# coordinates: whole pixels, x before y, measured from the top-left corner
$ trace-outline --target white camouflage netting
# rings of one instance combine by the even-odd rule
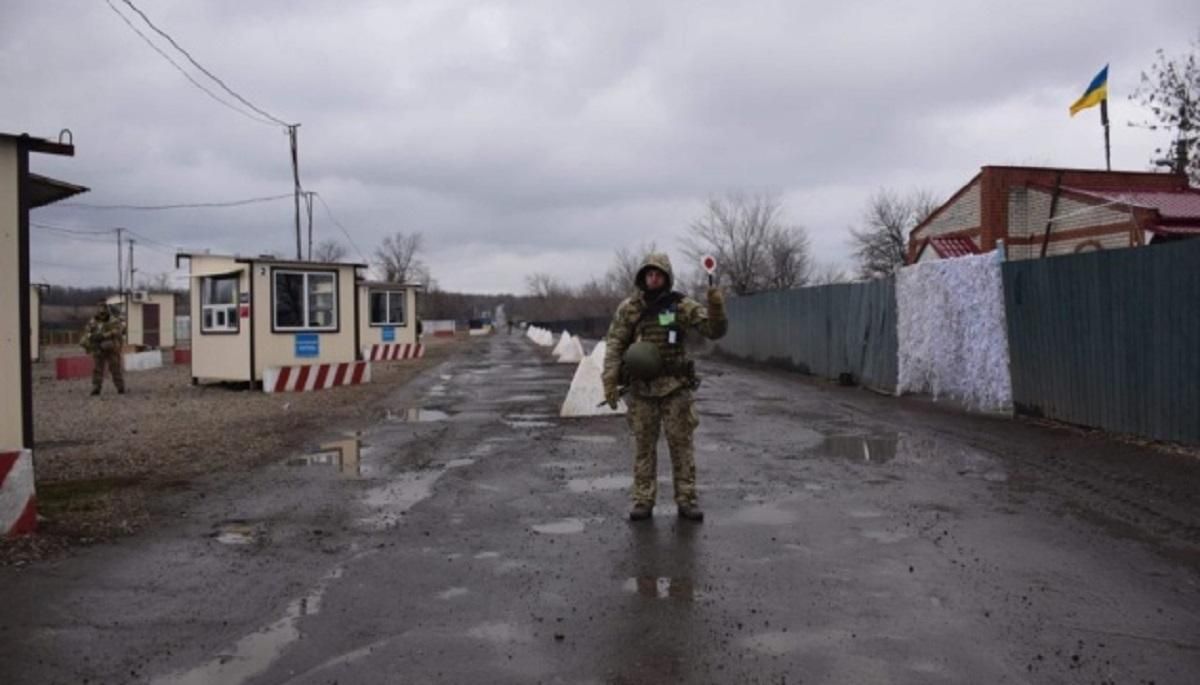
[[[929,393],[935,398],[946,396],[962,402],[970,409],[990,411],[1009,411],[1012,401],[1008,343],[1000,261],[996,253],[939,260],[905,267],[898,272],[896,282],[899,351],[897,394],[906,392]]]

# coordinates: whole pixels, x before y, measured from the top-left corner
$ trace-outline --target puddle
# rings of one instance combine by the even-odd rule
[[[389,410],[386,416],[387,420],[412,423],[423,422],[430,422],[447,420],[450,416],[447,412],[434,409],[412,408],[408,408],[403,410],[395,412]]]
[[[568,436],[563,436],[563,440],[592,444],[614,444],[617,440],[614,436],[604,435],[570,435]]]
[[[502,555],[496,551],[483,551],[474,555],[474,559],[489,559],[498,558]]]
[[[414,505],[430,496],[434,483],[446,471],[442,469],[399,474],[387,484],[369,490],[364,497],[364,504],[379,511],[361,520],[374,528],[389,528],[399,522],[402,515]]]
[[[629,577],[622,586],[624,591],[651,599],[661,599],[694,600],[696,595],[692,579],[688,578],[656,577],[652,576]]]
[[[484,444],[477,445],[468,453],[473,457],[479,457],[489,455],[494,449],[494,444]]]
[[[629,490],[633,484],[633,477],[626,475],[611,475],[595,478],[576,478],[568,480],[567,487],[573,493],[585,493],[601,491],[622,490]]]
[[[258,541],[261,533],[260,527],[243,520],[234,520],[218,525],[217,531],[212,535],[218,542],[228,545],[249,545]]]
[[[557,418],[557,416],[553,414],[543,413],[515,413],[511,414],[506,414],[504,418],[506,419],[519,421],[542,420]]]
[[[884,544],[892,544],[906,539],[911,536],[901,531],[866,530],[862,532],[862,536],[870,540]]]
[[[503,420],[503,423],[514,429],[548,428],[555,425],[553,422],[537,420]]]
[[[320,445],[319,450],[315,452],[288,459],[285,464],[291,467],[320,467],[334,469],[343,475],[357,477],[361,475],[361,464],[360,455],[361,441],[356,438],[334,441]]]
[[[438,377],[443,381],[449,381],[453,379],[453,376],[449,374],[442,374]]]
[[[499,403],[537,402],[546,399],[546,395],[540,394],[517,394],[493,401]]]
[[[766,504],[755,506],[742,509],[736,512],[733,517],[734,521],[759,525],[786,525],[795,523],[799,521],[799,517],[797,513],[780,508],[778,504]]]
[[[770,656],[783,656],[803,649],[822,648],[830,648],[850,636],[840,632],[825,634],[814,634],[806,632],[785,632],[779,631],[762,633],[744,638],[739,642],[742,646],[759,653]]]
[[[877,436],[831,435],[826,437],[810,451],[817,456],[842,458],[861,463],[876,464],[886,463],[896,457],[899,434]]]
[[[884,516],[884,512],[874,509],[851,509],[846,512],[851,518],[860,519],[865,519],[878,518]]]
[[[475,460],[470,458],[461,458],[448,461],[445,465],[446,469],[459,468],[469,466],[475,463]]]
[[[533,641],[529,631],[511,623],[494,622],[477,625],[468,630],[467,635],[473,638],[495,643],[523,643]]]
[[[452,587],[438,594],[437,597],[443,600],[448,600],[463,596],[469,593],[468,588],[462,587]]]
[[[157,685],[204,685],[210,683],[243,683],[266,671],[279,657],[285,648],[300,638],[299,624],[302,618],[319,613],[322,598],[330,583],[342,576],[344,569],[339,567],[324,576],[309,593],[293,601],[287,606],[283,617],[266,627],[243,638],[209,662],[191,670],[178,672],[152,679],[151,683]]]
[[[533,525],[532,529],[536,532],[544,534],[577,534],[583,532],[585,525],[582,520],[574,518],[567,518],[562,520],[550,523]]]

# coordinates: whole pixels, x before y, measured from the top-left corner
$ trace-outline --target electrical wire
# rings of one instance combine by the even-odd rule
[[[95,230],[75,229],[51,225],[35,222],[30,222],[30,225],[37,228],[63,233],[81,235],[101,235],[114,233],[117,229],[113,228]]]
[[[328,204],[320,193],[313,192],[321,203],[331,221],[340,229],[355,251],[357,252],[364,263],[369,263],[368,259],[355,243],[346,228],[337,220]]]
[[[143,21],[153,30],[165,39],[177,50],[186,57],[192,65],[215,82],[227,93],[257,113],[283,127],[290,127],[288,123],[276,117],[256,106],[231,88],[218,77],[198,63],[193,57],[168,34],[157,26],[137,7],[129,0],[122,0],[127,6],[140,16]]]
[[[274,127],[275,122],[248,112],[223,99],[199,82],[163,50],[153,43],[153,41],[140,30],[123,14],[112,4],[111,0],[104,0],[110,9],[134,32],[151,48],[167,61],[193,85],[218,103],[243,116],[255,122]]]
[[[81,209],[110,210],[155,211],[182,209],[204,209],[227,208],[231,206],[242,206],[251,204],[271,202],[292,197],[293,193],[259,198],[250,198],[239,200],[228,200],[228,202],[204,203],[188,203],[157,205],[114,205],[83,203],[59,203],[54,206],[70,206]]]

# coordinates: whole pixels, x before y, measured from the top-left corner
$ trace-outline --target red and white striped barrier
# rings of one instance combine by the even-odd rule
[[[29,450],[0,452],[0,534],[11,536],[32,533],[36,526],[36,503],[32,455]]]
[[[376,344],[363,350],[363,356],[370,361],[384,361],[417,359],[424,356],[424,345],[417,343],[389,343],[385,344]]]
[[[263,388],[266,393],[291,392],[303,392],[326,389],[332,387],[367,383],[371,380],[370,363],[366,361],[353,362],[275,367],[267,367],[264,373]]]

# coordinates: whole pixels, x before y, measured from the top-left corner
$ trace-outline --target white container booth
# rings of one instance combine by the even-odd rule
[[[106,303],[119,309],[126,324],[127,344],[142,348],[158,349],[176,347],[174,324],[176,307],[174,293],[165,292],[133,291],[108,297]]]
[[[419,285],[364,280],[358,283],[359,335],[363,358],[372,361],[412,359],[423,356],[423,348],[419,343],[417,330],[419,319],[417,309],[417,293],[423,287]]]
[[[367,265],[286,260],[267,256],[249,257],[191,254],[177,254],[176,263],[186,258],[190,263],[191,373],[193,383],[204,381],[246,382],[270,392],[305,391],[370,381],[369,364],[359,361],[358,300],[356,296],[357,271]]]
[[[34,441],[32,359],[36,358],[37,305],[30,281],[30,213],[33,209],[54,203],[87,190],[83,187],[31,173],[29,167],[31,153],[74,156],[74,144],[0,133],[0,389],[0,489],[0,537],[34,532],[37,522],[34,466],[32,452]]]

